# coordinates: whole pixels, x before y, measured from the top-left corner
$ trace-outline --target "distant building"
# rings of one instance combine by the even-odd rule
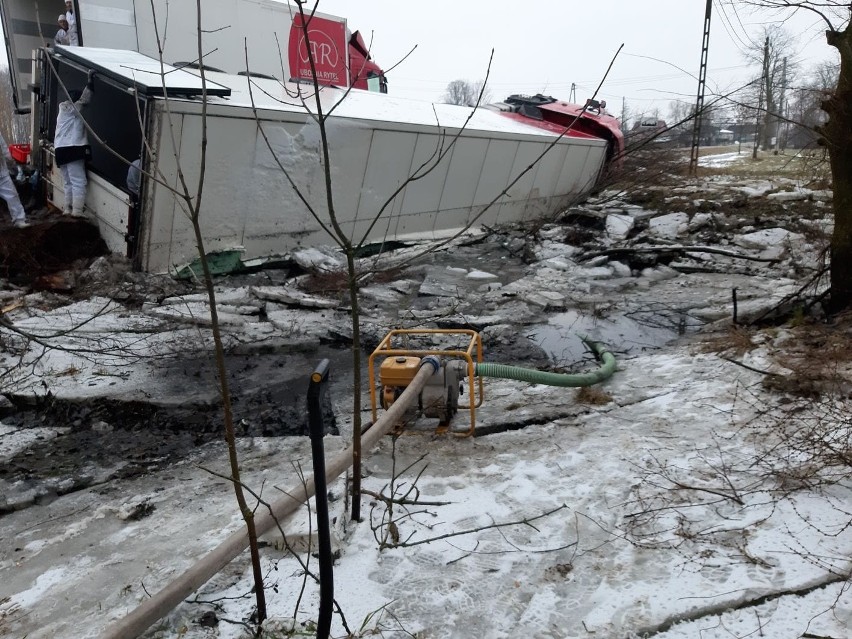
[[[722,128],[718,131],[716,135],[716,144],[729,144],[735,141],[735,135],[734,131],[727,129]]]

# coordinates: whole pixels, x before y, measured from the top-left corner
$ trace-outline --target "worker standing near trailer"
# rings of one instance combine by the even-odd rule
[[[65,15],[68,26],[66,30],[68,37],[68,44],[71,46],[79,46],[79,40],[77,24],[77,19],[74,10],[73,0],[65,0],[66,11]]]
[[[18,228],[23,228],[28,226],[26,219],[25,211],[21,203],[19,195],[6,167],[0,166],[0,196],[6,203],[14,226]],[[0,146],[2,146],[2,153],[7,163],[13,160],[5,140],[0,133]]]
[[[69,99],[59,103],[54,140],[55,161],[62,174],[65,200],[63,214],[79,217],[84,217],[87,184],[86,167],[86,159],[89,151],[86,125],[80,111],[90,102],[93,85],[94,71],[89,70],[87,86],[82,91],[74,89],[68,91]]]
[[[59,15],[57,20],[59,27],[55,36],[54,37],[54,43],[57,45],[62,45],[66,46],[70,45],[69,26],[65,13]]]

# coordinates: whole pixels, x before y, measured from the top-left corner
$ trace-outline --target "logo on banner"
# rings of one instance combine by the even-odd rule
[[[291,76],[301,80],[311,80],[311,56],[313,59],[317,81],[324,85],[348,86],[346,30],[345,21],[333,21],[315,16],[309,20],[308,39],[310,46],[310,55],[304,32],[302,28],[300,16],[296,16],[291,27],[289,50],[289,57]]]

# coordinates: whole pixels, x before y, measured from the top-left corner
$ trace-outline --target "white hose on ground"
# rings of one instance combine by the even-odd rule
[[[248,533],[243,529],[234,533],[168,585],[101,633],[100,639],[134,639],[176,607],[187,597],[220,571],[248,546]],[[371,448],[400,421],[408,405],[417,398],[427,380],[437,369],[437,359],[424,358],[420,369],[406,389],[400,396],[361,437],[361,449],[366,451]],[[303,483],[299,483],[285,491],[285,496],[271,504],[272,513],[267,510],[259,511],[255,519],[257,535],[261,535],[274,528],[276,518],[279,522],[296,510],[315,494],[315,479],[311,476]],[[349,446],[326,464],[326,478],[329,483],[351,465],[353,447]]]

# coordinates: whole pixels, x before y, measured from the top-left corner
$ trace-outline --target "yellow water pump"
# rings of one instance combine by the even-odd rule
[[[475,408],[481,405],[483,398],[483,383],[474,384],[474,356],[477,362],[482,362],[482,339],[476,331],[464,329],[397,329],[389,332],[369,357],[369,367],[371,402],[374,422],[377,417],[377,385],[374,378],[376,356],[385,356],[379,367],[379,389],[381,406],[385,409],[389,408],[409,385],[426,358],[430,358],[435,370],[418,395],[417,404],[408,408],[406,421],[412,421],[421,416],[439,419],[438,433],[446,432],[452,419],[460,408],[470,409],[470,426],[468,430],[457,434],[461,436],[471,436],[475,427]],[[436,336],[459,337],[468,344],[464,349],[448,350],[436,350],[404,348],[399,343],[409,344],[412,338]],[[467,386],[467,406],[460,405],[459,399],[465,392]]]
[[[476,419],[474,410],[481,405],[484,398],[483,377],[489,377],[515,380],[561,387],[581,387],[593,385],[609,378],[617,368],[614,356],[602,343],[580,337],[601,364],[600,368],[584,373],[558,373],[482,362],[482,342],[478,332],[466,329],[397,329],[389,332],[369,357],[369,371],[373,422],[377,417],[377,386],[375,382],[375,357],[386,356],[379,367],[381,406],[386,409],[396,401],[417,376],[421,367],[428,362],[433,370],[418,394],[416,404],[408,406],[403,421],[410,422],[421,416],[439,418],[438,434],[446,432],[453,417],[459,410],[468,408],[470,412],[470,425],[467,431],[453,433],[464,437],[474,435]],[[455,343],[467,341],[466,348],[449,348],[438,350],[404,348],[416,337],[435,340],[436,336],[456,337]],[[466,406],[459,401],[465,390],[466,385],[468,389]],[[397,342],[405,342],[401,347]]]

